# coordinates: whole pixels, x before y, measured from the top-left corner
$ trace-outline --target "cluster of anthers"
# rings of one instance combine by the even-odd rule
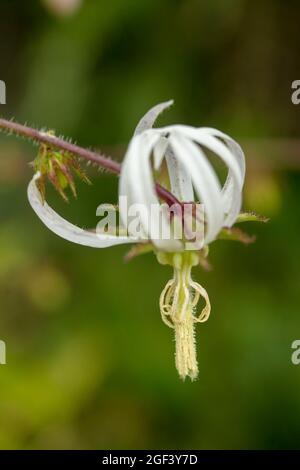
[[[153,128],[153,124],[160,113],[171,105],[170,101],[155,106],[140,121],[130,142],[120,169],[119,198],[126,197],[129,207],[137,203],[143,207],[139,219],[139,234],[133,233],[127,225],[127,232],[119,231],[117,235],[106,232],[85,230],[70,223],[57,214],[44,200],[43,181],[46,173],[55,186],[61,181],[74,189],[68,166],[69,161],[73,169],[79,171],[69,153],[62,159],[54,153],[55,159],[53,167],[53,154],[50,161],[43,152],[35,166],[36,172],[28,187],[28,198],[33,209],[46,226],[56,234],[70,241],[83,245],[99,248],[125,243],[135,243],[128,257],[151,250],[155,252],[159,263],[173,267],[173,277],[166,285],[162,292],[159,303],[162,318],[165,324],[174,329],[176,344],[176,366],[181,378],[189,377],[194,380],[198,374],[194,328],[196,323],[204,322],[208,319],[211,308],[207,291],[191,278],[191,269],[197,265],[207,266],[208,245],[218,238],[238,240],[247,243],[254,240],[233,225],[237,222],[256,220],[264,220],[252,214],[240,214],[245,173],[245,158],[241,147],[230,137],[215,129],[177,125],[160,128]],[[204,217],[200,218],[204,235],[201,247],[187,248],[185,236],[181,239],[174,237],[174,220],[164,208],[160,196],[166,191],[171,197],[171,202],[176,200],[181,208],[186,202],[196,206],[199,200],[204,208]],[[228,169],[225,185],[222,185],[209,156],[210,152],[215,154]],[[123,228],[128,215],[120,202],[119,209]],[[198,314],[197,307],[201,297],[205,304]],[[154,216],[151,210],[153,205],[159,206],[159,210]],[[162,233],[171,233],[170,237],[163,237]],[[164,186],[157,190],[158,186],[163,180]],[[180,221],[185,224],[184,218]]]

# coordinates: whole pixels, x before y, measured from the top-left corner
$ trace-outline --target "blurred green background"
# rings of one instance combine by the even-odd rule
[[[257,233],[257,242],[247,248],[233,242],[215,242],[211,247],[212,272],[195,271],[194,276],[209,292],[213,312],[208,322],[198,327],[197,336],[200,373],[198,382],[180,382],[174,366],[174,345],[172,332],[161,322],[158,305],[159,294],[172,272],[158,264],[152,254],[124,264],[125,247],[97,250],[73,245],[48,232],[29,208],[25,189],[32,172],[28,164],[35,157],[35,149],[21,140],[0,135],[0,338],[7,344],[7,365],[0,365],[0,448],[5,449],[138,449],[185,449],[298,448],[300,436],[300,368],[291,363],[291,342],[300,338],[300,291],[299,246],[300,148],[299,133],[300,106],[291,104],[291,82],[299,78],[299,1],[261,0],[184,0],[56,0],[32,1],[0,0],[0,78],[7,84],[7,105],[0,107],[2,116],[55,130],[84,145],[103,150],[120,159],[137,121],[149,107],[174,97],[176,105],[160,119],[161,124],[178,122],[217,127],[239,140],[247,153],[248,173],[245,189],[245,208],[272,217],[269,225],[246,227],[250,233]],[[100,202],[117,202],[117,178],[92,172],[93,187],[78,184],[79,199],[66,206],[51,190],[48,196],[57,209],[76,223],[89,226],[96,225],[95,209]]]

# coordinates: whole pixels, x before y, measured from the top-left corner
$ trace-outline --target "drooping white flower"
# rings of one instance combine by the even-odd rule
[[[62,238],[78,244],[99,248],[128,243],[144,242],[148,240],[153,244],[159,263],[170,264],[174,270],[173,279],[168,282],[160,297],[160,308],[163,321],[175,330],[176,348],[176,366],[181,377],[190,376],[193,380],[198,374],[194,334],[194,323],[206,321],[210,313],[210,301],[204,288],[191,279],[191,268],[199,262],[197,251],[185,251],[185,242],[171,236],[167,239],[159,235],[163,233],[172,233],[172,219],[158,197],[155,186],[155,175],[165,160],[172,194],[181,202],[191,202],[200,201],[204,206],[205,215],[204,226],[204,244],[207,245],[216,239],[222,227],[232,227],[240,211],[245,173],[245,161],[243,152],[238,144],[227,135],[215,129],[176,125],[159,128],[151,128],[159,114],[171,105],[171,101],[154,106],[140,121],[130,142],[122,164],[119,186],[119,199],[126,197],[128,207],[138,204],[144,209],[140,214],[141,238],[137,239],[136,234],[129,232],[123,236],[115,236],[108,233],[96,233],[79,228],[62,218],[44,201],[37,183],[41,175],[36,172],[28,187],[28,197],[32,208],[47,227]],[[223,187],[207,155],[207,152],[214,153],[229,170]],[[127,226],[127,210],[120,203],[120,215],[124,225]],[[204,298],[206,304],[198,316],[195,310],[200,297]],[[153,215],[152,206],[158,207],[158,211]]]
[[[179,125],[168,126],[160,129],[151,129],[158,114],[171,105],[171,101],[158,105],[149,111],[138,125],[134,136],[130,143],[123,162],[120,180],[119,194],[127,197],[131,204],[142,202],[147,209],[146,223],[141,221],[150,240],[152,236],[151,231],[147,231],[147,223],[150,219],[151,205],[159,203],[155,190],[153,172],[151,162],[153,154],[154,170],[158,170],[164,158],[167,164],[172,192],[179,200],[189,202],[195,200],[195,195],[204,205],[206,220],[206,228],[205,243],[208,244],[215,239],[223,226],[232,227],[240,211],[242,199],[242,191],[245,174],[245,160],[243,151],[235,141],[225,134],[215,129],[209,128],[197,128],[189,126]],[[227,180],[222,188],[215,171],[205,154],[205,150],[212,152],[220,158],[228,168]],[[161,245],[161,240],[153,240],[158,248],[169,248]]]
[[[196,252],[182,252],[182,244],[175,254],[167,251],[176,251],[172,245],[173,240],[167,241],[153,237],[152,229],[162,220],[165,225],[169,223],[161,213],[149,227],[151,216],[151,206],[159,202],[155,191],[153,171],[159,170],[165,158],[167,166],[171,190],[179,201],[193,201],[197,198],[203,203],[205,212],[205,244],[212,242],[224,226],[232,227],[240,211],[242,199],[242,191],[245,174],[245,160],[243,152],[239,145],[227,135],[215,129],[176,125],[152,130],[155,120],[160,113],[173,103],[167,102],[158,105],[150,110],[138,125],[123,162],[119,190],[120,195],[126,195],[132,205],[141,201],[146,208],[145,221],[141,219],[145,234],[151,240],[158,250],[158,260],[163,264],[170,264],[174,271],[173,279],[168,282],[160,297],[160,308],[163,321],[175,331],[176,351],[175,358],[177,370],[182,378],[189,376],[193,379],[198,376],[198,368],[195,345],[194,324],[208,320],[210,312],[210,301],[204,288],[191,279],[191,269],[198,261]],[[224,186],[222,187],[215,171],[206,155],[207,150],[213,153],[221,159],[228,169],[228,173]],[[194,312],[200,297],[203,297],[206,303],[199,315]]]
[[[205,207],[206,227],[205,244],[208,244],[215,239],[223,226],[232,227],[240,211],[245,171],[245,162],[244,155],[239,145],[227,135],[215,129],[209,128],[196,128],[189,126],[177,125],[156,129],[151,129],[153,124],[160,113],[172,104],[172,100],[158,105],[151,109],[139,123],[126,153],[122,166],[119,189],[119,196],[125,196],[130,204],[142,204],[146,208],[148,217],[142,217],[141,223],[145,230],[145,237],[150,240],[154,224],[150,224],[151,214],[151,205],[161,204],[155,190],[153,171],[151,162],[152,154],[154,159],[154,169],[158,171],[164,158],[167,164],[172,192],[179,201],[191,202],[195,200],[195,194]],[[78,244],[101,248],[124,243],[136,242],[136,236],[120,237],[105,234],[94,233],[82,229],[66,221],[45,203],[40,195],[38,187],[36,183],[40,176],[37,172],[28,186],[28,196],[30,204],[38,216],[48,228],[61,237]],[[228,175],[225,183],[222,189],[215,171],[204,153],[205,149],[215,153],[225,164],[228,168]],[[153,240],[158,248],[171,252],[174,247],[174,240]],[[165,215],[161,220],[166,224],[171,223]],[[126,218],[121,209],[121,217]]]

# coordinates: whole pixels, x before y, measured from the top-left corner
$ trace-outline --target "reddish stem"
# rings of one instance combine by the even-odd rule
[[[17,135],[25,137],[71,153],[77,156],[93,162],[113,173],[119,174],[121,169],[121,164],[105,156],[84,148],[60,138],[45,132],[11,121],[0,119],[0,129],[14,133]],[[159,197],[165,201],[170,206],[174,204],[178,204],[181,205],[177,198],[166,189],[160,185],[156,183],[156,191]]]

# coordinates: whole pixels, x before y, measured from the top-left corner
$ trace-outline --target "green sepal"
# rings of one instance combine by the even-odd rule
[[[68,202],[68,198],[65,191],[69,187],[74,197],[77,197],[76,187],[73,175],[74,172],[82,181],[88,184],[92,184],[82,169],[76,157],[72,154],[68,152],[56,150],[45,144],[40,144],[38,155],[33,162],[33,165],[35,172],[40,172],[41,176],[39,179],[39,187],[43,200],[45,199],[45,183],[47,178],[65,201]],[[48,134],[55,135],[51,130]]]
[[[133,245],[124,257],[124,261],[127,262],[131,261],[131,260],[140,255],[146,254],[152,251],[154,251],[154,248],[152,244],[150,243],[138,243],[140,244]]]
[[[208,259],[208,255],[209,249],[208,251],[208,246],[205,247],[197,253],[198,255],[199,261],[199,265],[203,270],[208,272],[213,270],[211,269],[213,269],[212,265]]]
[[[241,212],[237,218],[235,223],[252,222],[258,222],[267,223],[269,220],[270,219],[266,217],[255,213],[253,212],[243,212],[242,214]]]
[[[229,227],[224,227],[220,232],[218,236],[218,239],[225,240],[229,240],[236,241],[240,242],[244,244],[249,244],[253,243],[256,239],[255,235],[250,235],[240,229],[236,227],[228,228]]]

